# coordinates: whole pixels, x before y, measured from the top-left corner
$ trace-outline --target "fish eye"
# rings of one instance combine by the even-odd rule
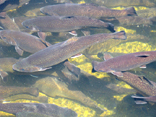
[[[25,26],[25,27],[29,29],[29,26]]]
[[[25,71],[25,69],[20,69],[20,71]]]
[[[4,39],[6,39],[6,37],[1,37]]]

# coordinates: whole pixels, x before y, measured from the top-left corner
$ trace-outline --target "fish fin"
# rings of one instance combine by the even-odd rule
[[[40,78],[38,76],[30,74],[30,76],[36,78]]]
[[[49,67],[45,68],[40,68],[39,71],[44,71],[52,68],[53,67]]]
[[[137,104],[147,104],[147,102],[146,101],[138,100],[134,102]]]
[[[82,53],[79,53],[75,55],[70,58],[75,58],[79,57],[83,55]]]
[[[119,77],[123,77],[123,73],[121,72],[111,71],[112,74],[118,76]]]
[[[130,97],[140,99],[144,99],[144,97],[133,95]]]
[[[78,36],[77,35],[76,31],[71,31],[68,33],[74,36]]]
[[[140,57],[145,58],[151,56],[148,54],[142,54],[140,55],[135,55],[135,57]]]
[[[104,59],[105,61],[112,58],[114,57],[112,56],[108,53],[104,53]]]
[[[92,73],[97,72],[94,68],[93,66],[92,71]]]
[[[73,73],[77,76],[79,76],[81,72],[80,70],[81,69],[77,67],[73,64],[68,61],[65,61],[64,64],[67,68],[67,69]]]
[[[16,45],[15,48],[16,52],[21,56],[23,55],[23,50],[21,49]]]
[[[100,62],[96,61],[92,61],[92,65],[93,67],[97,66]]]
[[[146,68],[146,65],[142,65],[142,66],[139,67],[141,68]]]
[[[110,23],[108,23],[107,29],[111,31],[112,32],[116,32],[114,28],[114,25]]]
[[[43,40],[45,40],[46,36],[46,33],[44,32],[38,32],[38,36]]]
[[[90,31],[81,31],[84,35],[85,36],[89,36],[90,35]]]
[[[138,16],[134,7],[131,7],[124,9],[127,13],[128,16]]]
[[[0,17],[5,18],[6,16],[6,12],[0,12]]]
[[[156,23],[156,17],[150,17],[149,20],[150,20],[154,23]]]
[[[2,79],[3,81],[5,77],[8,76],[8,73],[4,71],[1,70],[0,73],[0,75]]]
[[[73,37],[69,39],[62,43],[61,46],[64,46],[69,44],[72,43],[76,42],[78,39],[77,37]]]
[[[101,62],[96,61],[92,61],[92,65],[93,69],[92,67],[92,73],[96,72],[95,67],[96,66]]]
[[[61,16],[60,19],[67,19],[76,18],[76,16]]]
[[[119,39],[123,40],[127,39],[127,37],[125,31],[121,31],[119,32],[115,32],[113,33],[114,37],[114,39]]]
[[[146,78],[147,77],[142,76],[138,78],[142,79],[140,80],[146,80],[144,81],[148,82],[148,84],[152,85],[152,86],[154,85],[150,82],[151,81]]]

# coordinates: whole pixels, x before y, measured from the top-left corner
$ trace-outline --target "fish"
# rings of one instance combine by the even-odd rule
[[[54,117],[49,115],[39,113],[31,112],[27,112],[24,111],[16,113],[16,117]]]
[[[12,65],[16,63],[16,62],[19,60],[11,57],[3,57],[5,58],[0,58],[0,75],[3,80],[7,75],[8,77],[8,73],[7,72],[13,73],[15,71],[12,69]]]
[[[79,4],[65,3],[67,4],[63,4],[51,5],[45,6],[40,9],[41,12],[47,15],[51,15],[64,16],[85,16],[101,19],[104,17],[113,17],[128,16],[137,15],[135,10],[134,7],[127,8],[123,10],[115,10],[107,8],[103,6],[99,6],[91,4]]]
[[[13,21],[6,13],[5,18],[0,18],[0,25],[4,28],[2,29],[13,30],[20,31],[19,27],[17,26],[15,22],[13,22]]]
[[[112,32],[115,32],[113,24],[104,22],[100,20],[84,16],[38,16],[38,17],[30,19],[28,19],[23,22],[22,23],[23,26],[33,31],[48,32],[59,32],[70,31],[79,29],[87,27],[102,27],[106,28]]]
[[[148,103],[144,101],[147,101],[156,103],[156,96],[143,97],[139,96],[132,95],[131,97],[135,99],[143,99],[143,101],[135,101],[137,105],[138,104],[145,104]]]
[[[0,0],[0,5],[4,3],[6,0]]]
[[[16,9],[16,8],[20,7],[25,4],[28,4],[30,0],[7,0],[2,4],[0,4],[0,11],[8,11],[12,9]]]
[[[29,112],[42,114],[49,115],[51,117],[77,117],[77,113],[70,109],[64,107],[60,107],[54,104],[38,103],[8,103],[4,104],[0,104],[0,110],[6,112],[11,113],[15,115],[20,112]]]
[[[47,96],[54,97],[61,97],[71,99],[77,101],[78,101],[86,106],[88,106],[100,112],[106,111],[105,110],[97,105],[92,99],[88,97],[83,93],[80,91],[79,91],[77,87],[73,85],[70,85],[70,86],[72,90],[69,89],[68,83],[66,83],[61,80],[58,79],[60,79],[59,77],[49,76],[42,79],[38,80],[37,80],[35,84],[32,86],[39,89],[39,91],[47,95]]]
[[[95,72],[93,71],[103,72],[112,73],[114,75],[122,77],[123,75],[122,71],[130,70],[137,67],[143,68],[147,68],[146,67],[145,65],[155,61],[156,59],[156,51],[148,51],[144,52],[139,52],[127,54],[115,57],[114,59],[110,54],[106,53],[104,55],[104,60],[106,61],[101,62],[93,61],[92,64],[93,68],[92,71]]]
[[[156,83],[152,81],[147,79],[147,78],[143,76],[139,76],[129,72],[124,72],[123,75],[123,77],[119,77],[118,75],[117,79],[118,79],[125,82],[126,83],[132,87],[136,90],[137,90],[138,93],[145,96],[155,96],[156,94]]]
[[[24,51],[31,53],[34,53],[38,51],[47,47],[49,45],[45,44],[49,42],[47,42],[43,43],[42,39],[37,37],[24,32],[17,31],[5,30],[1,30],[0,32],[0,36],[4,42],[5,41],[8,44],[14,45],[15,47],[16,52],[20,55],[22,56]]]
[[[122,32],[108,33],[110,34],[104,33],[87,36],[77,37],[73,37],[63,42],[61,42],[55,45],[50,46],[35,53],[29,56],[18,61],[18,62],[14,64],[12,68],[16,71],[23,72],[31,72],[44,71],[48,69],[51,69],[51,66],[55,65],[81,52],[90,46],[98,43],[103,42],[109,39],[119,39],[124,40],[126,39],[126,35],[124,31],[120,31]]]
[[[134,25],[138,26],[141,25],[146,26],[153,25],[154,22],[153,19],[156,19],[155,17],[146,18],[137,16],[121,16],[123,17],[119,17],[106,20],[108,19],[105,19],[105,21],[106,21],[114,23],[114,22],[118,22],[118,24],[123,25],[130,26]]]
[[[37,97],[39,94],[39,92],[37,88],[23,87],[8,86],[0,86],[0,100],[2,100],[10,96],[20,94],[29,94]]]
[[[46,96],[36,96],[38,97],[26,94],[16,94],[18,95],[13,95],[6,98],[2,100],[2,102],[6,101],[7,102],[13,101],[21,99],[31,100],[40,102],[44,103],[48,103],[48,97]]]
[[[155,4],[153,0],[153,2],[149,0],[127,0],[126,2],[123,0],[104,0],[106,1],[96,0],[98,1],[94,1],[92,2],[100,5],[104,5],[108,7],[116,7],[120,6],[124,7],[127,6],[125,7],[130,6],[142,6],[151,7],[155,7]]]

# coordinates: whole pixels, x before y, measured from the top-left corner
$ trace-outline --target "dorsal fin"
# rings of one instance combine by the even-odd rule
[[[151,56],[148,54],[142,54],[140,55],[135,55],[136,57],[140,57],[145,58]]]
[[[147,77],[141,76],[140,76],[138,77],[142,80],[144,80],[148,83],[153,86],[154,85],[150,82],[151,81],[146,78]]]
[[[79,39],[77,37],[73,37],[69,39],[62,43],[61,46],[64,46],[77,41]]]
[[[112,56],[108,53],[104,53],[104,59],[105,61],[112,58],[114,57]]]
[[[64,16],[60,17],[60,19],[69,19],[76,18],[76,16]]]

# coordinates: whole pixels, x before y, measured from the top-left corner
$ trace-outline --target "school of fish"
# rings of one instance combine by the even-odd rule
[[[65,107],[61,107],[54,104],[48,104],[48,98],[45,96],[39,96],[39,91],[50,97],[59,97],[77,101],[95,110],[98,116],[106,110],[100,106],[82,91],[78,90],[81,88],[91,91],[90,87],[94,87],[95,81],[91,83],[90,75],[82,71],[81,68],[67,61],[72,58],[77,58],[84,55],[88,58],[92,56],[84,53],[90,48],[100,44],[107,43],[107,41],[111,41],[112,45],[115,43],[127,41],[128,37],[125,30],[117,31],[116,26],[135,27],[139,27],[143,28],[154,27],[156,22],[156,16],[146,17],[139,16],[134,7],[127,7],[140,4],[146,6],[156,6],[154,2],[149,2],[135,3],[131,2],[132,5],[122,4],[123,0],[114,1],[113,3],[107,0],[101,3],[100,0],[97,3],[108,7],[87,3],[83,4],[73,3],[69,3],[55,4],[45,0],[45,5],[38,4],[41,6],[38,11],[40,15],[29,17],[21,16],[23,17],[14,17],[12,21],[11,17],[13,17],[5,12],[14,9],[20,12],[20,8],[24,7],[33,1],[29,0],[0,0],[0,40],[1,50],[6,54],[3,58],[0,53],[0,76],[3,82],[12,82],[7,80],[9,80],[11,76],[10,74],[21,77],[29,76],[33,79],[29,87],[21,86],[20,87],[16,86],[0,85],[0,102],[8,101],[9,100],[24,99],[37,100],[44,103],[14,103],[0,104],[0,111],[8,112],[19,117],[76,117],[80,115],[72,110]],[[126,83],[136,90],[141,95],[132,95],[131,97],[135,99],[135,103],[138,104],[156,103],[156,83],[150,80],[146,77],[131,73],[129,70],[133,70],[138,67],[142,68],[146,68],[146,65],[156,61],[156,51],[140,51],[138,52],[130,53],[114,57],[108,52],[103,53],[103,61],[99,60],[91,60],[92,69],[91,73],[98,72],[104,72],[109,74]],[[50,35],[59,37],[62,33],[65,40],[58,40],[57,43],[53,43],[53,39],[47,37],[50,31]],[[116,10],[109,7],[115,6],[114,3],[125,6],[127,6],[122,10]],[[13,48],[11,51],[3,51],[3,48]],[[96,34],[91,32],[95,30]],[[101,80],[100,86],[103,82]],[[97,30],[102,30],[102,34],[100,31]],[[13,58],[14,54],[16,57]],[[58,75],[53,75],[53,73]],[[81,76],[85,75],[85,77]],[[94,89],[97,93],[96,89]]]

